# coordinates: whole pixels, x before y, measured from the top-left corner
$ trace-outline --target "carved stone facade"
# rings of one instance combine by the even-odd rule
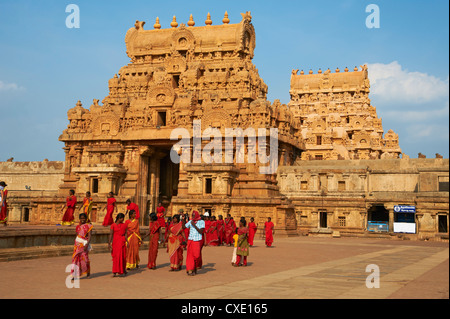
[[[173,213],[182,208],[188,212],[192,209],[225,215],[229,213],[236,217],[251,214],[262,223],[267,216],[278,216],[280,229],[288,232],[295,229],[295,223],[285,223],[286,218],[294,220],[293,207],[278,191],[275,170],[269,174],[260,174],[261,163],[248,161],[249,154],[255,151],[249,140],[263,136],[269,146],[271,128],[278,128],[278,147],[275,156],[283,164],[292,164],[303,148],[303,141],[298,138],[299,130],[288,107],[277,100],[272,103],[266,100],[267,86],[258,74],[258,70],[252,62],[255,46],[255,31],[251,21],[251,14],[243,13],[241,23],[231,24],[225,16],[222,25],[212,25],[208,19],[205,26],[196,27],[192,17],[187,26],[173,21],[170,28],[162,30],[157,20],[152,31],[143,29],[145,22],[139,21],[125,34],[126,52],[132,61],[109,80],[109,95],[103,99],[101,106],[96,98],[88,110],[79,102],[68,113],[69,125],[59,139],[65,143],[66,167],[63,184],[60,188],[61,195],[72,189],[82,192],[86,190],[105,195],[110,191],[118,195],[119,201],[132,197],[145,212],[153,212],[160,201]],[[239,129],[246,133],[243,147],[244,163],[237,160],[238,153],[235,148],[228,151],[221,149],[223,161],[206,164],[203,159],[197,162],[192,148],[193,140],[187,148],[190,153],[188,163],[175,164],[170,159],[170,150],[177,140],[170,140],[173,129],[184,128],[194,137],[194,121],[201,121],[201,132],[217,132],[221,134],[222,145],[225,145],[226,129]],[[202,150],[209,145],[202,140]]]
[[[311,69],[307,75],[303,70],[298,75],[298,70],[292,70],[290,89],[291,100],[289,106],[294,115],[294,119],[300,123],[301,138],[305,141],[305,150],[302,154],[302,160],[319,159],[327,160],[348,159],[363,159],[398,158],[401,153],[397,134],[390,130],[383,136],[382,120],[377,116],[375,107],[370,104],[369,93],[370,85],[368,77],[368,70],[366,64],[359,70],[356,66],[352,73],[346,67],[342,73],[338,68],[333,74],[329,69],[324,72],[320,71],[315,75]]]
[[[221,25],[214,25],[208,15],[204,26],[197,26],[192,16],[186,26],[173,19],[170,28],[162,29],[157,17],[153,30],[144,30],[144,21],[138,21],[125,35],[126,52],[131,61],[109,80],[109,94],[100,102],[96,98],[88,109],[79,101],[67,112],[69,123],[58,140],[65,143],[65,161],[59,169],[61,183],[40,196],[29,196],[30,216],[28,223],[59,224],[62,216],[58,212],[70,189],[74,189],[81,202],[85,191],[90,191],[96,204],[93,221],[102,222],[105,213],[101,211],[109,192],[114,192],[120,211],[125,211],[125,200],[130,198],[139,205],[143,224],[148,224],[148,214],[156,209],[157,203],[161,201],[171,215],[179,210],[209,212],[215,216],[230,214],[236,219],[253,217],[260,226],[271,216],[279,235],[294,235],[320,227],[320,215],[327,216],[330,223],[326,228],[363,232],[367,231],[367,216],[374,207],[383,204],[390,213],[393,203],[406,204],[419,203],[420,229],[431,234],[436,227],[436,216],[448,216],[448,190],[444,199],[441,192],[426,191],[427,177],[446,180],[448,188],[448,159],[410,161],[404,154],[401,160],[398,136],[391,130],[384,134],[381,121],[369,99],[368,67],[322,72],[305,74],[296,70],[292,72],[290,89],[291,99],[288,105],[266,99],[268,88],[252,62],[255,46],[255,33],[250,12],[245,12],[240,23],[230,24],[226,13]],[[273,158],[268,163],[260,160],[260,155],[274,155],[279,170],[270,170]],[[270,143],[272,129],[277,129],[277,143],[274,148]],[[170,156],[181,153],[182,163],[174,162]],[[178,129],[189,136],[182,144]],[[386,195],[397,184],[404,189]],[[228,140],[229,129],[237,134]],[[210,141],[218,135],[219,145]],[[195,145],[200,145],[203,152],[197,153]],[[18,203],[24,199],[21,193],[16,199]],[[433,209],[433,201],[440,204]],[[206,160],[210,154],[214,161]],[[201,138],[195,136],[198,129]]]

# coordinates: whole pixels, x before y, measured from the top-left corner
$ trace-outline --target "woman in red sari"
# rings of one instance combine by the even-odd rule
[[[186,240],[183,229],[183,225],[180,221],[180,215],[174,215],[172,219],[172,223],[169,225],[168,230],[169,235],[168,238],[168,243],[167,252],[169,253],[170,265],[171,268],[170,271],[180,271],[183,263],[183,250],[182,243],[187,241]]]
[[[219,244],[218,234],[217,227],[218,223],[214,215],[209,219],[211,219],[211,223],[209,229],[209,238],[208,245],[211,246],[218,246]]]
[[[250,222],[248,225],[249,233],[248,237],[248,241],[250,246],[253,246],[253,242],[257,229],[257,224],[254,223],[254,219],[255,218],[251,217]]]
[[[233,243],[233,236],[235,232],[236,226],[236,225],[233,219],[230,214],[228,214],[226,219],[225,220],[225,236],[226,244],[228,245],[232,245]]]
[[[7,201],[7,195],[8,191],[6,188],[7,184],[3,181],[1,181],[0,184],[0,224],[2,224],[5,226],[7,226],[7,204],[6,199]]]
[[[205,213],[203,216],[203,218],[205,222],[204,240],[204,245],[207,246],[208,246],[210,241],[210,237],[211,235],[209,231],[211,226],[211,221],[209,215],[209,213]]]
[[[164,207],[160,201],[156,209],[157,213],[157,219],[160,225],[160,235],[159,242],[162,243],[164,242],[164,236],[166,223],[165,221],[165,217],[166,211]]]
[[[111,224],[111,229],[108,246],[111,252],[113,264],[112,271],[115,278],[117,274],[121,275],[125,275],[127,273],[126,268],[126,243],[127,239],[126,234],[127,227],[124,221],[125,215],[122,213],[118,213],[116,217],[115,223]]]
[[[76,237],[73,251],[72,260],[72,270],[71,268],[72,280],[79,278],[85,274],[88,278],[90,275],[90,262],[88,254],[91,249],[90,243],[91,239],[91,231],[93,227],[90,223],[87,222],[87,216],[84,212],[79,215],[79,224],[76,228],[77,237]]]
[[[106,227],[112,225],[113,223],[113,214],[116,208],[116,200],[114,197],[113,191],[108,194],[107,204],[106,205],[103,209],[104,212],[105,208],[107,211],[102,225]]]
[[[77,203],[77,199],[75,196],[75,191],[70,189],[69,194],[69,195],[66,199],[66,205],[62,206],[61,213],[64,208],[66,208],[66,210],[63,216],[62,221],[62,225],[66,225],[70,226],[73,225],[74,221],[74,215],[75,207]]]
[[[150,269],[156,269],[156,258],[157,258],[159,242],[160,230],[161,227],[156,214],[151,212],[150,216],[149,233],[143,237],[143,239],[147,237],[149,237],[149,245],[148,262],[147,267]]]
[[[225,224],[222,215],[218,215],[219,218],[217,222],[217,227],[218,241],[218,245],[222,245],[224,243],[225,237]]]
[[[127,243],[128,241],[127,250],[127,255],[126,266],[127,270],[130,269],[139,268],[140,257],[139,256],[139,248],[142,242],[142,240],[140,236],[139,221],[134,210],[129,210],[129,219],[125,223],[127,227]]]
[[[269,216],[267,222],[265,222],[264,230],[265,234],[265,243],[267,247],[271,247],[273,242],[274,226],[273,222],[271,222],[271,218]]]

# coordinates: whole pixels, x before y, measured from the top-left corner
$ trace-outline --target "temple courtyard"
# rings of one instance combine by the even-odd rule
[[[203,247],[203,267],[194,278],[187,276],[184,269],[178,272],[169,272],[169,258],[165,248],[159,248],[156,271],[146,268],[148,250],[140,250],[141,268],[129,271],[125,277],[113,277],[111,256],[102,245],[95,246],[91,255],[91,275],[89,279],[83,278],[77,283],[79,287],[67,288],[69,273],[65,271],[71,263],[71,255],[0,262],[0,299],[7,299],[69,299],[73,298],[102,299],[208,299],[294,299],[449,299],[449,255],[448,242],[418,241],[372,238],[329,238],[302,236],[286,238],[275,238],[274,247],[266,248],[263,239],[258,238],[250,252],[248,267],[231,267],[232,247]]]

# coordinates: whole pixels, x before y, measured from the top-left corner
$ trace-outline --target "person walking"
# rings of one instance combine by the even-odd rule
[[[264,229],[265,237],[265,241],[266,247],[271,247],[273,242],[273,236],[275,232],[274,231],[274,225],[272,221],[271,223],[271,217],[268,217],[268,221],[266,223],[265,221]]]
[[[189,229],[189,234],[187,247],[186,270],[188,275],[192,276],[196,275],[198,267],[201,267],[202,259],[201,250],[203,237],[202,237],[205,227],[205,222],[202,220],[198,211],[193,211],[192,215],[192,219],[184,226]]]

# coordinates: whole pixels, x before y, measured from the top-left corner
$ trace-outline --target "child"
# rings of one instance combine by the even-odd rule
[[[233,234],[234,248],[232,257],[232,261],[231,262],[232,266],[235,266],[237,257],[236,251],[237,253],[237,247],[238,237],[239,237],[237,233],[238,230],[236,229],[234,236]]]
[[[126,234],[127,226],[124,222],[125,215],[122,213],[118,213],[115,222],[111,225],[111,229],[108,246],[111,252],[113,261],[113,267],[112,271],[115,278],[118,274],[121,275],[126,275],[126,245],[127,241]]]

